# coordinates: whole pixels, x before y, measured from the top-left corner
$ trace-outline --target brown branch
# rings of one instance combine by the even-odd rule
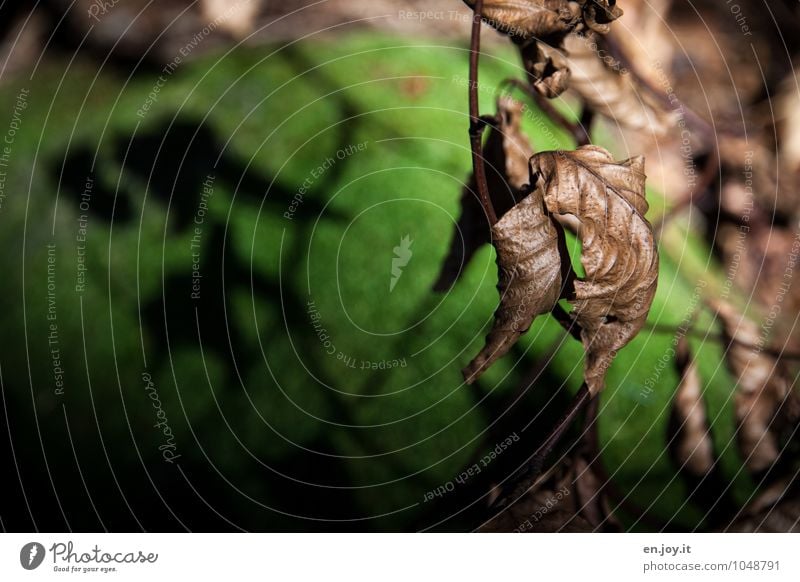
[[[526,493],[541,475],[545,462],[553,450],[584,407],[591,401],[592,397],[585,382],[579,390],[563,415],[557,422],[547,437],[531,456],[521,469],[512,476],[492,506],[492,510],[498,510],[512,504]]]
[[[482,147],[482,137],[485,126],[485,121],[481,119],[479,111],[478,86],[478,68],[482,19],[483,0],[477,0],[475,6],[470,49],[469,100],[470,127],[469,132],[472,156],[473,171],[478,190],[480,201],[492,226],[497,222],[497,216],[490,198],[486,176]]]
[[[557,303],[552,310],[551,314],[558,323],[576,340],[581,341],[581,328],[574,319],[561,305]]]
[[[630,495],[622,492],[608,474],[602,461],[598,424],[600,396],[590,401],[586,408],[584,422],[584,428],[580,444],[583,446],[583,456],[588,466],[592,468],[601,484],[597,493],[604,491],[609,498],[618,504],[616,506],[654,530],[662,530],[666,528],[666,524],[650,514],[636,502],[630,499]],[[613,507],[612,514],[617,510]]]

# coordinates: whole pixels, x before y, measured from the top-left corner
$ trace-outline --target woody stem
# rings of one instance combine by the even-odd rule
[[[557,422],[548,435],[531,456],[522,468],[511,478],[509,483],[493,505],[493,509],[499,509],[507,505],[513,504],[518,498],[522,496],[541,474],[546,460],[580,412],[591,402],[592,397],[585,382],[573,399],[565,413]]]
[[[478,94],[478,67],[480,48],[480,39],[482,18],[483,0],[477,0],[474,9],[474,18],[472,28],[470,56],[469,93],[469,104],[470,124],[469,133],[471,146],[473,170],[478,190],[480,201],[491,225],[497,223],[497,217],[489,193],[482,148],[482,137],[486,122],[480,118]]]

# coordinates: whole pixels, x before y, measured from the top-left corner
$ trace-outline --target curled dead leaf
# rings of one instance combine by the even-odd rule
[[[561,0],[484,0],[482,11],[484,20],[500,32],[506,34],[519,46],[524,68],[534,89],[546,98],[555,98],[567,89],[570,79],[570,69],[563,56],[558,54],[557,49],[563,48],[563,41],[572,33],[590,32],[605,33],[609,31],[609,23],[623,14],[614,0],[581,0],[577,1]],[[473,10],[476,4],[475,0],[463,0]]]
[[[557,45],[562,37],[571,31],[580,32],[588,29],[603,33],[608,32],[609,23],[621,16],[622,11],[613,0],[484,0],[482,12],[484,20],[500,32],[508,35],[516,42],[521,43],[534,39],[541,39],[551,44]],[[476,0],[463,0],[470,8],[475,9]]]
[[[563,35],[576,28],[581,18],[581,10],[578,4],[564,0],[484,0],[482,12],[483,19],[498,31],[507,35],[516,42],[521,43],[532,39]],[[467,5],[474,10],[477,0],[464,0]]]
[[[742,315],[730,304],[719,300],[712,303],[722,321],[726,352],[726,364],[736,380],[735,412],[738,425],[737,436],[739,447],[748,468],[755,473],[767,470],[777,462],[781,449],[781,434],[787,432],[793,432],[800,417],[800,401],[792,387],[791,376],[783,363],[770,354],[756,323]]]
[[[700,477],[709,473],[715,465],[714,452],[703,394],[703,387],[696,363],[690,352],[688,342],[683,335],[677,343],[675,364],[680,380],[673,402],[669,431],[670,451],[676,463],[685,471],[696,477]]]
[[[581,337],[586,351],[585,368],[585,381],[592,396],[602,390],[607,369],[618,351],[633,339],[644,324],[655,294],[658,275],[658,257],[652,227],[644,216],[648,208],[644,193],[645,178],[643,157],[638,157],[615,163],[609,151],[597,146],[584,146],[575,151],[543,152],[531,158],[531,171],[538,176],[537,188],[542,190],[547,210],[554,215],[573,215],[580,223],[579,235],[582,245],[581,262],[585,271],[585,277],[574,282],[574,297],[568,298],[574,307],[573,316],[581,329]]]
[[[469,384],[509,349],[530,326],[535,316],[552,310],[568,289],[574,289],[568,298],[575,308],[572,315],[578,327],[585,352],[585,381],[591,396],[602,391],[607,369],[618,351],[634,338],[644,324],[655,294],[658,272],[658,257],[651,224],[643,217],[648,207],[644,194],[644,159],[639,157],[616,163],[609,152],[597,146],[585,146],[575,151],[542,152],[530,159],[531,178],[537,187],[524,201],[506,214],[493,229],[499,272],[500,305],[495,314],[495,323],[487,338],[485,347],[463,372]],[[557,219],[572,216],[578,221],[585,278],[572,280],[570,261]]]
[[[669,112],[655,99],[649,91],[640,90],[636,80],[622,65],[602,49],[595,33],[586,36],[570,35],[564,39],[564,52],[549,48],[544,48],[544,56],[555,63],[553,67],[570,70],[569,88],[578,93],[586,105],[593,111],[604,116],[614,124],[622,128],[634,130],[645,130],[655,137],[664,136],[675,123],[677,115],[674,111]]]
[[[519,191],[528,181],[528,161],[534,150],[521,128],[521,122],[524,110],[523,104],[509,97],[498,98],[497,106],[496,125],[490,129],[484,148],[488,189],[493,206],[498,216],[502,216],[521,199]],[[474,174],[461,194],[461,214],[455,227],[450,247],[434,287],[435,291],[446,291],[457,281],[466,266],[480,247],[490,242],[491,227],[479,199]]]
[[[618,18],[623,14],[622,10],[617,6],[615,0],[578,0],[582,7],[583,21],[588,28],[596,32],[604,34],[610,30],[609,24]]]
[[[467,383],[472,383],[495,361],[504,355],[530,326],[536,316],[551,311],[559,299],[562,279],[562,263],[558,248],[558,231],[556,225],[546,213],[539,190],[532,192],[515,207],[504,215],[492,229],[494,245],[496,249],[499,275],[498,288],[500,295],[500,304],[495,313],[495,323],[487,336],[485,346],[463,371]]]
[[[568,89],[570,82],[571,72],[564,58],[553,49],[545,49],[539,43],[533,42],[520,48],[520,53],[524,67],[528,75],[528,82],[538,93],[549,99],[557,97]]]

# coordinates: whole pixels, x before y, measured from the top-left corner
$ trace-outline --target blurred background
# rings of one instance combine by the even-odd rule
[[[473,386],[464,385],[460,370],[480,349],[497,301],[494,250],[485,246],[449,293],[432,292],[459,213],[458,200],[470,171],[466,84],[471,11],[460,1],[340,0],[64,1],[4,2],[0,6],[0,254],[2,432],[0,451],[5,477],[0,528],[10,531],[361,531],[472,530],[481,522],[488,490],[525,460],[581,384],[583,349],[554,322],[541,317],[512,351]],[[726,4],[621,1],[620,42],[632,44],[645,76],[681,99],[713,131],[751,141],[724,140],[741,165],[718,163],[692,206],[683,129],[674,123],[658,138],[607,120],[596,123],[594,137],[619,159],[646,153],[651,221],[671,217],[660,233],[661,274],[649,326],[615,359],[600,406],[601,459],[618,495],[610,501],[626,530],[711,529],[707,491],[689,484],[670,455],[668,422],[679,377],[669,352],[678,326],[692,315],[690,343],[698,362],[720,470],[714,490],[740,508],[753,500],[759,487],[735,446],[735,375],[723,364],[726,350],[710,310],[693,311],[711,294],[729,296],[756,318],[768,312],[797,228],[795,158],[781,158],[774,140],[798,117],[793,64],[798,24],[794,3],[738,2],[752,36]],[[766,230],[749,233],[742,245],[719,235],[733,223],[748,160],[784,177],[786,196],[766,185],[756,204]],[[513,45],[485,27],[481,79],[486,88],[524,74]],[[568,133],[532,105],[523,123],[537,150],[575,147]],[[771,344],[796,355],[797,284],[791,285],[770,337]],[[693,134],[690,166],[701,168],[721,150]],[[580,99],[571,92],[553,102],[569,120],[580,117]],[[510,439],[476,475],[453,480]],[[482,109],[491,113],[494,99],[490,90],[481,93]],[[786,358],[794,384],[797,360]]]

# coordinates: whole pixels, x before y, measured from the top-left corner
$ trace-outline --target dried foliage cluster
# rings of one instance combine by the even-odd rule
[[[797,370],[786,362],[800,306],[798,286],[780,279],[796,265],[798,232],[797,196],[800,168],[798,86],[792,70],[767,70],[766,94],[777,102],[777,115],[765,122],[757,82],[736,77],[732,91],[751,86],[745,127],[716,126],[717,118],[732,119],[734,111],[719,72],[705,79],[709,86],[696,91],[680,64],[679,42],[701,19],[682,18],[685,12],[667,0],[629,2],[632,22],[618,31],[614,23],[623,13],[614,0],[464,0],[475,11],[470,68],[470,105],[473,172],[461,197],[462,212],[435,288],[442,292],[454,284],[477,249],[490,242],[496,249],[500,303],[484,347],[463,371],[467,383],[473,383],[529,329],[535,317],[550,314],[585,348],[584,384],[563,417],[521,470],[491,492],[493,516],[483,527],[487,531],[615,530],[621,527],[611,507],[645,520],[649,517],[615,490],[600,465],[596,429],[597,398],[614,357],[644,326],[655,295],[659,269],[659,238],[680,213],[704,217],[707,235],[729,273],[728,285],[703,272],[711,281],[700,307],[715,316],[728,370],[737,381],[734,395],[738,450],[762,493],[745,507],[736,506],[725,488],[705,407],[703,382],[684,330],[677,331],[674,365],[681,380],[675,391],[667,448],[699,503],[706,503],[710,528],[785,531],[797,528],[795,440],[800,420],[800,402],[794,390]],[[481,22],[507,36],[519,50],[526,79],[506,81],[503,86],[520,91],[575,138],[576,150],[538,152],[520,126],[526,106],[506,93],[497,98],[495,114],[481,116],[477,104]],[[664,189],[670,207],[653,226],[647,219],[644,155],[617,162],[604,148],[591,144],[591,124],[600,118],[632,148],[658,157],[656,173],[663,186],[672,171],[687,178],[685,187]],[[583,438],[559,462],[545,471],[546,458],[583,408],[587,408]],[[779,292],[781,306],[794,320],[774,323],[776,331],[767,341],[749,311],[763,314]],[[548,101],[567,91],[578,98],[584,109],[578,124],[566,119]],[[582,276],[576,275],[566,242],[568,231],[580,240]],[[719,95],[708,115],[695,114],[696,96],[709,90]],[[711,33],[730,39],[730,30]],[[782,141],[769,143],[770,131]],[[701,2],[701,10],[720,10]],[[631,57],[646,50],[649,58]]]
[[[582,341],[586,351],[585,381],[591,397],[602,391],[605,373],[617,350],[625,346],[642,328],[654,296],[658,272],[658,257],[652,225],[646,220],[644,157],[640,156],[618,162],[600,146],[583,145],[574,151],[536,152],[520,127],[523,105],[507,95],[497,101],[497,113],[490,117],[473,117],[473,137],[486,124],[491,127],[485,146],[477,140],[476,168],[462,197],[462,213],[437,288],[446,289],[456,280],[464,264],[480,245],[491,240],[497,252],[501,301],[485,346],[464,371],[467,382],[473,382],[494,362],[505,354],[538,315],[556,312],[556,317]],[[622,13],[612,2],[515,2],[491,0],[484,2],[467,2],[498,30],[507,34],[519,46],[528,76],[528,85],[519,84],[552,98],[559,95],[569,86],[571,71],[568,61],[545,54],[551,49],[562,49],[569,35],[591,35],[608,32],[608,24]],[[579,236],[582,243],[581,263],[585,272],[583,278],[575,274],[565,242],[565,229]],[[574,308],[568,315],[557,303],[564,298]],[[473,94],[477,84],[475,69],[471,77]]]

